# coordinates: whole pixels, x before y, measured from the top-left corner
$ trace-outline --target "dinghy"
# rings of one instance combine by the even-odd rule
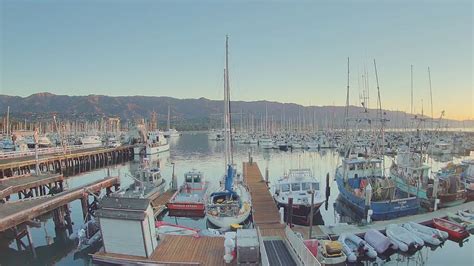
[[[156,231],[159,237],[162,238],[162,236],[167,235],[189,236],[198,236],[198,234],[199,230],[183,226],[166,223],[166,222],[159,221],[155,223]]]
[[[447,220],[457,223],[463,226],[470,234],[474,234],[474,221],[472,222],[466,221],[462,219],[459,215],[451,213],[448,213],[446,219],[447,217]]]
[[[433,221],[435,228],[447,232],[452,239],[459,240],[463,239],[469,236],[469,234],[463,226],[455,222],[450,221],[445,219],[438,218],[434,218]]]
[[[407,222],[409,223],[402,224],[402,227],[409,231],[420,238],[426,243],[434,246],[438,246],[446,240],[448,236],[445,232],[442,232],[436,229],[431,228],[423,225],[412,222]]]
[[[392,250],[398,250],[398,245],[387,237],[377,230],[373,229],[369,229],[365,234],[364,237],[365,241],[372,247],[373,247],[378,254],[382,254]]]
[[[340,234],[338,241],[342,243],[343,251],[347,257],[348,262],[355,262],[359,259],[367,255],[367,257],[372,258],[376,258],[377,254],[374,248],[367,244],[367,242],[357,236],[353,234]]]
[[[424,244],[423,240],[413,234],[404,228],[398,225],[391,224],[386,227],[386,234],[391,240],[397,244],[402,252],[413,252],[419,250]]]
[[[338,241],[323,240],[319,242],[319,244],[317,256],[318,261],[323,265],[346,265],[346,262],[347,258],[343,251],[341,250],[343,249],[342,244]]]

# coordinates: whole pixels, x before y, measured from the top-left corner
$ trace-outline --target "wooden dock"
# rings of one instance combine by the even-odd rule
[[[26,199],[13,202],[9,202],[4,204],[0,204],[0,232],[29,221],[39,216],[61,207],[77,199],[82,199],[89,193],[97,193],[102,189],[109,188],[115,185],[119,184],[119,177],[107,177],[107,178],[96,181],[80,187],[59,193],[53,196],[45,196],[34,199]]]
[[[62,173],[66,175],[71,175],[110,165],[124,162],[130,160],[133,154],[133,146],[128,145],[111,148],[107,148],[101,147],[72,150],[65,153],[59,152],[48,154],[43,154],[38,156],[38,163],[39,169],[43,172],[47,172]],[[20,176],[31,172],[36,166],[36,161],[35,156],[29,155],[28,156],[9,158],[4,158],[0,159],[0,179],[16,176]]]
[[[0,200],[4,199],[8,200],[11,194],[18,193],[21,200],[22,195],[26,198],[36,196],[41,196],[45,195],[43,186],[48,186],[49,190],[53,186],[51,185],[64,180],[64,176],[60,174],[55,174],[51,175],[42,175],[36,176],[32,175],[13,178],[0,179]],[[31,190],[28,193],[27,190]]]
[[[176,191],[171,189],[170,189],[156,197],[151,199],[151,204],[154,212],[154,216],[157,217],[158,216],[167,208],[166,205]]]
[[[223,257],[225,253],[224,246],[224,238],[220,237],[201,237],[197,238],[190,236],[175,236],[169,235],[163,239],[153,253],[150,258],[107,253],[100,251],[92,255],[93,262],[100,263],[108,263],[124,265],[125,264],[149,264],[172,265],[225,265],[224,262]],[[228,265],[236,265],[235,259],[233,263]]]
[[[273,198],[257,164],[255,163],[243,162],[243,172],[244,180],[250,191],[252,202],[252,214],[254,225],[259,228],[263,236],[285,236],[284,229],[286,225],[280,223],[280,215]]]

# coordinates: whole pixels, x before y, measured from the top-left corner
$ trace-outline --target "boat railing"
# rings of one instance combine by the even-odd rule
[[[261,264],[263,266],[268,266],[270,265],[263,240],[260,229],[261,228],[257,227],[257,231],[259,244],[260,248]]]
[[[291,246],[301,261],[303,265],[321,265],[319,261],[317,259],[310,251],[305,245],[302,239],[297,236],[296,233],[287,226],[285,229],[285,233],[288,241]]]

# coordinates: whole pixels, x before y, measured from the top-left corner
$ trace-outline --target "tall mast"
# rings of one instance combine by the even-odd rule
[[[6,125],[6,134],[9,138],[10,135],[10,131],[9,120],[9,112],[10,108],[8,105],[7,110]]]
[[[411,65],[411,114],[413,115],[414,110],[413,109],[413,65]]]
[[[377,68],[375,58],[374,61],[374,65],[376,80],[377,90],[378,100],[377,98],[378,107],[378,111],[379,117],[381,124],[381,133],[382,141],[381,145],[382,155],[382,164],[383,176],[385,176],[385,160],[384,155],[385,151],[384,144],[385,144],[384,137],[384,123],[385,121],[383,115],[381,100],[380,91],[379,85]]]
[[[433,110],[433,104],[432,89],[431,82],[430,67],[428,67],[429,84],[430,92],[431,108],[431,130],[433,130],[434,115]]]
[[[348,139],[349,141],[348,132],[348,128],[349,110],[349,77],[350,73],[349,68],[349,56],[347,59],[347,85],[346,98],[345,117],[345,131],[346,145],[348,145]]]
[[[232,142],[231,138],[232,136],[231,129],[232,131],[231,125],[231,121],[230,98],[230,92],[229,77],[228,54],[228,41],[229,37],[226,34],[226,48],[225,55],[224,88],[224,102],[225,106],[224,107],[225,115],[224,119],[225,125],[225,133],[226,139],[225,137],[226,155],[226,164],[233,164],[231,141]]]

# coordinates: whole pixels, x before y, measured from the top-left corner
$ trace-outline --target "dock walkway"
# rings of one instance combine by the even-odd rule
[[[0,179],[0,199],[6,198],[12,194],[22,191],[24,191],[27,189],[36,188],[44,185],[48,185],[59,181],[63,181],[64,179],[63,175],[57,174],[51,175],[41,175],[37,176],[33,175],[19,177],[15,177],[3,179]]]
[[[53,196],[45,196],[38,198],[26,199],[8,203],[0,204],[0,232],[23,223],[31,220],[37,217],[67,204],[72,201],[83,198],[84,194],[91,192],[95,193],[105,188],[108,188],[119,183],[119,177],[107,177],[107,178],[96,181],[80,187],[59,193]]]
[[[151,199],[151,203],[154,213],[154,217],[158,216],[167,208],[166,205],[169,201],[176,191],[171,189],[170,189],[156,197]]]

